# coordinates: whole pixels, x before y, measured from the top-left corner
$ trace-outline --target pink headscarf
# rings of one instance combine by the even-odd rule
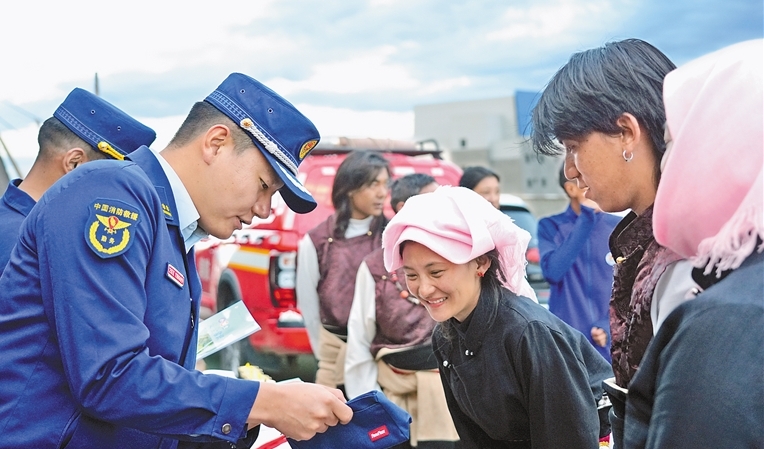
[[[664,156],[664,167],[654,206],[653,224],[656,240],[662,245],[691,260],[696,267],[705,267],[705,274],[736,268],[754,251],[757,237],[764,238],[764,188],[762,182],[764,167],[764,41],[759,39],[735,44],[692,61],[669,73],[664,80],[664,98],[668,127],[673,142],[669,152]]]
[[[401,210],[390,220],[383,234],[384,261],[387,271],[393,271],[402,265],[399,248],[401,243],[408,240],[420,243],[454,264],[464,264],[496,248],[499,254],[500,267],[506,277],[505,287],[517,295],[525,296],[537,301],[535,293],[527,281],[525,269],[526,262],[525,255],[530,238],[529,233],[515,225],[512,219],[495,208],[480,195],[469,189],[461,187],[441,186],[435,192],[417,195],[408,199]]]

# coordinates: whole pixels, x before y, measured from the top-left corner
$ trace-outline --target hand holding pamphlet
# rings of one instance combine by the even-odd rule
[[[200,322],[199,329],[197,351],[197,359],[202,359],[244,338],[261,329],[261,328],[251,315],[242,301],[238,301],[225,309]]]

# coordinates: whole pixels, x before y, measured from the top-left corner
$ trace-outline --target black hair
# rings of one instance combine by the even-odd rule
[[[182,146],[188,143],[199,135],[206,132],[210,128],[215,125],[222,124],[226,126],[230,129],[235,151],[240,152],[248,148],[254,147],[255,144],[251,137],[237,124],[226,115],[211,104],[204,101],[195,103],[184,121],[179,128],[169,144],[172,146]]]
[[[352,212],[349,193],[372,184],[382,170],[386,170],[390,177],[389,162],[377,152],[365,150],[363,151],[353,151],[343,160],[338,169],[333,182],[331,199],[336,212],[334,234],[334,238],[343,238],[349,222]],[[383,229],[387,221],[383,213],[379,220],[375,220],[370,229],[372,232]]]
[[[55,117],[51,117],[44,121],[39,130],[38,137],[39,153],[37,159],[46,159],[52,157],[61,152],[65,152],[73,148],[82,148],[87,154],[89,160],[105,159],[107,156],[102,152],[97,150],[91,145],[73,132]]]
[[[650,138],[658,165],[665,148],[663,127],[666,119],[662,97],[663,78],[676,67],[669,58],[649,43],[638,39],[627,39],[608,43],[601,47],[576,53],[569,60],[550,80],[533,110],[531,140],[533,148],[538,154],[554,156],[565,152],[558,143],[565,139],[579,139],[594,131],[617,136],[621,131],[615,121],[625,113],[631,113]]]
[[[471,166],[469,167],[465,167],[459,182],[459,187],[465,187],[472,190],[484,179],[488,177],[495,177],[499,182],[500,179],[497,173],[487,168],[480,166]]]
[[[436,182],[435,178],[429,175],[421,173],[414,173],[402,177],[392,182],[391,189],[391,205],[394,211],[396,206],[400,202],[404,202],[411,197],[418,194],[425,186]]]

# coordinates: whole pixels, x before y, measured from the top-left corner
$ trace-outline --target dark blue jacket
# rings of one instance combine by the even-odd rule
[[[569,205],[564,213],[542,218],[539,222],[538,232],[540,257],[543,275],[550,284],[549,308],[551,312],[576,329],[583,333],[592,344],[591,331],[592,327],[600,327],[608,333],[608,341],[605,347],[595,346],[599,353],[610,362],[610,345],[609,302],[611,297],[613,280],[613,262],[608,243],[609,236],[620,220],[618,216],[605,213],[595,213],[592,209],[581,206],[581,215],[576,215]]]
[[[725,278],[675,309],[666,319],[651,342],[629,386],[624,434],[624,449],[659,448],[691,449],[700,448],[764,448],[764,254],[754,253]]]
[[[35,205],[34,199],[18,188],[22,179],[15,179],[8,186],[0,202],[0,275],[2,273],[9,260],[11,252],[18,239],[19,230],[24,219]]]
[[[193,264],[193,252],[186,256],[172,191],[159,163],[149,149],[144,146],[131,155],[132,161],[93,161],[66,175],[47,191],[25,220],[9,265],[0,279],[0,347],[4,349],[0,372],[0,448],[38,447],[95,448],[176,448],[178,439],[196,441],[236,442],[245,436],[246,419],[259,389],[259,383],[194,372],[200,292],[200,283]],[[182,282],[168,274],[174,269],[183,274]]]

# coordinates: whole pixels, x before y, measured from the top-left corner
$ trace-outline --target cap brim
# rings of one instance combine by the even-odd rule
[[[313,197],[305,188],[302,183],[271,154],[267,151],[263,150],[256,142],[255,145],[267,159],[276,174],[285,184],[279,191],[282,197],[289,208],[295,212],[301,214],[311,212],[317,207],[317,203]]]

